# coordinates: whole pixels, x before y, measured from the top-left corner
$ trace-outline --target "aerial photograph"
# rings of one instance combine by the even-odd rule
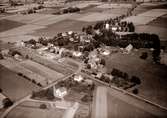
[[[167,0],[0,0],[0,118],[167,118]]]

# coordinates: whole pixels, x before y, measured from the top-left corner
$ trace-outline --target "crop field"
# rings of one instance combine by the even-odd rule
[[[130,4],[103,4],[96,7],[100,8],[131,8],[133,6]]]
[[[92,24],[94,24],[94,22],[86,22],[82,21],[70,20],[65,20],[61,21],[57,23],[50,25],[49,24],[46,28],[40,29],[30,35],[39,36],[54,37],[57,33],[64,32],[68,31],[81,32],[82,28],[85,26]]]
[[[165,16],[162,16],[153,21],[151,21],[148,25],[160,27],[165,28],[167,28],[167,21],[166,23],[167,19],[167,15],[163,15]]]
[[[45,27],[43,26],[33,25],[29,24],[31,25],[24,25],[17,28],[16,28],[3,32],[0,33],[0,38],[9,37],[17,36],[22,35],[28,34],[29,33],[33,33],[34,31],[35,30],[40,29]],[[17,39],[16,40],[17,42]]]
[[[8,114],[7,118],[62,118],[65,111],[66,110],[60,109],[55,109],[57,108],[51,109],[41,109],[38,107],[31,107],[27,106],[29,107],[23,106],[18,106]]]
[[[38,74],[46,78],[52,80],[50,81],[55,81],[59,78],[63,77],[63,74],[59,73],[48,68],[42,65],[37,63],[30,60],[26,60],[28,61],[21,62],[21,65],[26,68],[37,74]]]
[[[4,66],[8,68],[14,72],[17,73],[21,73],[25,76],[32,80],[35,80],[37,82],[43,82],[48,78],[46,78],[39,74],[34,72],[34,71],[31,70],[26,68],[16,61],[11,59],[7,59],[9,60],[1,60],[0,63]],[[22,78],[25,79],[27,78]]]
[[[157,65],[152,64],[151,62],[146,60],[146,61],[139,58],[139,54],[138,57],[136,54],[136,56],[132,54],[133,55],[125,55],[117,53],[118,54],[114,54],[110,56],[112,57],[106,58],[106,66],[108,70],[108,72],[112,72],[112,68],[116,68],[124,72],[127,72],[130,77],[133,75],[139,77],[141,81],[141,85],[139,87],[139,93],[138,95],[143,97],[144,98],[151,100],[156,103],[158,103],[164,106],[167,106],[166,94],[167,88],[166,86],[167,82],[166,77],[167,79],[167,75],[166,71],[167,69],[165,66]]]
[[[31,93],[31,92],[39,89],[39,87],[31,82],[19,76],[14,72],[8,69],[1,65],[0,66],[0,87],[3,91],[5,95],[6,95],[13,100],[17,100]]]
[[[13,21],[5,19],[1,19],[3,20],[0,20],[0,32],[6,31],[20,26],[25,25],[22,23]]]
[[[132,97],[127,95],[123,95],[123,94],[118,92],[118,91],[108,89],[107,97],[108,117],[109,118],[113,117],[120,118],[148,118],[163,117],[167,115],[164,110],[158,110],[160,109],[153,106],[149,105],[146,103],[133,98]]]
[[[136,15],[138,16],[133,16],[123,19],[123,21],[133,22],[135,25],[145,25],[159,17],[164,15],[167,14],[167,10],[165,9],[152,9],[154,10],[150,10],[143,13]]]
[[[23,41],[27,41],[31,39],[36,39],[34,40],[38,39],[38,37],[30,35],[17,35],[8,37],[7,36],[5,37],[1,37],[0,40],[4,42],[12,42]]]
[[[47,15],[43,14],[45,15],[41,14],[36,14],[38,13],[34,14],[30,14],[26,15],[19,14],[13,15],[6,17],[3,18],[9,20],[10,20],[18,22],[27,23],[32,23],[32,22],[47,18],[51,17],[53,15]]]
[[[86,15],[82,17],[77,19],[77,20],[81,21],[90,22],[100,21],[105,20],[110,18],[114,18],[120,15],[116,14],[106,13],[101,13],[95,12],[93,13],[92,13],[88,15]]]
[[[161,41],[167,41],[167,35],[166,31],[167,33],[167,28],[166,27],[164,28],[165,27],[160,27],[149,25],[145,25],[143,26],[136,26],[135,32],[136,31],[138,33],[143,33],[143,32],[147,33],[151,33],[152,34],[153,33],[159,35]]]

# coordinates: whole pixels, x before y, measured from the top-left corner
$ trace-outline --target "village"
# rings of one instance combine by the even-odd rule
[[[51,1],[40,1],[33,3],[16,2],[11,0],[9,4],[12,7],[2,7],[0,10],[0,67],[1,70],[0,74],[0,118],[17,118],[25,116],[25,118],[56,118],[91,118],[132,117],[167,117],[167,102],[165,98],[166,94],[166,59],[166,35],[161,32],[160,33],[140,31],[139,27],[150,24],[159,18],[166,16],[167,12],[166,9],[154,8],[137,14],[139,8],[143,6],[147,8],[147,3],[136,2],[132,3],[118,3],[95,1],[63,1],[59,0]],[[151,18],[144,21],[137,21],[136,18],[148,14],[147,12],[154,12],[155,16],[148,16]],[[167,3],[156,2],[148,4],[148,7],[161,6]],[[5,27],[4,26],[9,23],[9,26]],[[120,107],[115,108],[116,104]],[[123,113],[116,113],[119,111]]]

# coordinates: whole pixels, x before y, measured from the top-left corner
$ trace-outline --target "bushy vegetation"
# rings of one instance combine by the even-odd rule
[[[5,98],[3,101],[4,108],[7,108],[13,105],[13,103],[9,98]]]

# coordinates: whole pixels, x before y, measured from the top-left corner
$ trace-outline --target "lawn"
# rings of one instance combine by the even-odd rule
[[[22,23],[14,21],[3,19],[1,20],[0,21],[0,32],[6,31],[10,29],[18,27],[24,25],[24,23]]]
[[[112,72],[112,68],[116,68],[124,72],[128,73],[129,76],[135,76],[139,77],[141,81],[141,85],[139,87],[139,93],[138,95],[150,100],[163,106],[167,106],[167,101],[166,96],[167,98],[166,90],[167,92],[167,85],[166,87],[167,81],[167,72],[166,74],[167,67],[159,65],[152,64],[149,60],[146,60],[146,61],[139,58],[140,52],[139,55],[132,55],[134,54],[126,55],[125,53],[125,55],[119,53],[111,55],[111,57],[107,58],[106,59],[106,66],[108,70],[108,72]]]
[[[6,95],[13,100],[17,100],[29,94],[33,91],[39,89],[39,87],[31,82],[27,80],[26,79],[19,76],[15,73],[1,65],[0,66],[0,89],[1,87],[3,91],[5,95]]]

